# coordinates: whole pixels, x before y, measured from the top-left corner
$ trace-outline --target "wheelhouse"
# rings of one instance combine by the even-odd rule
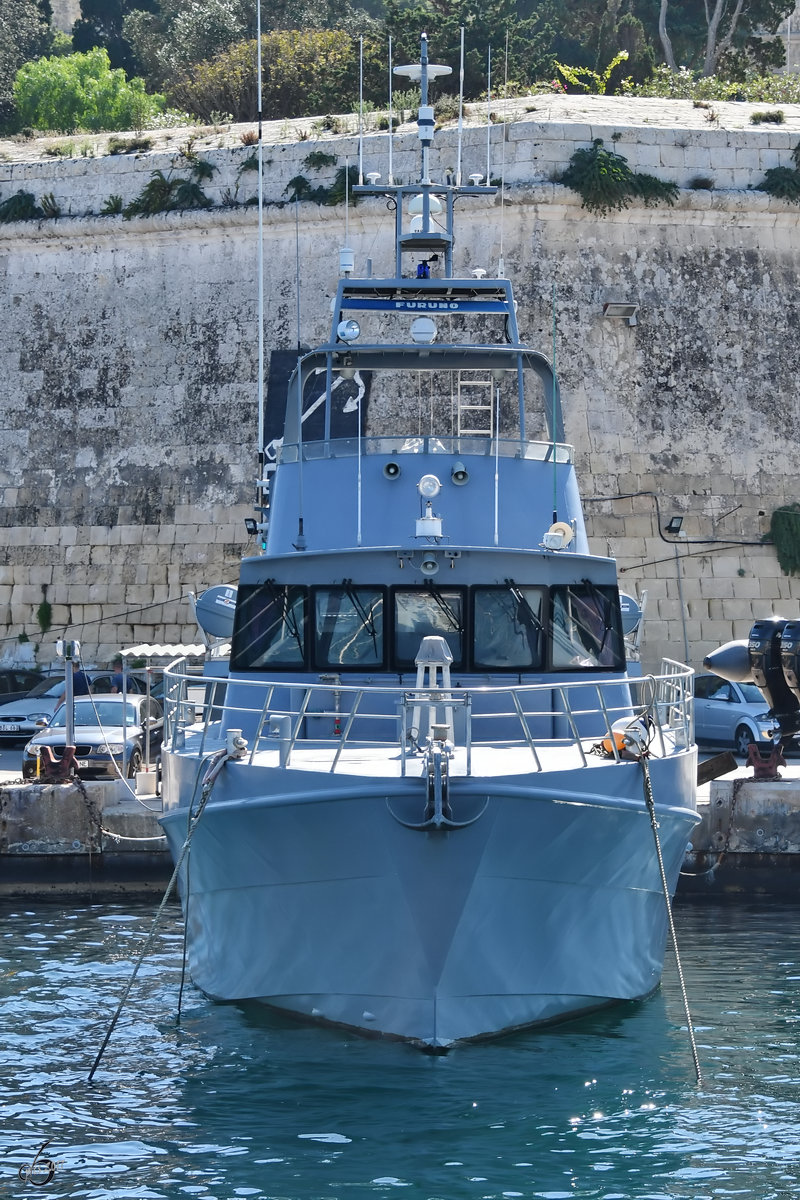
[[[340,583],[308,586],[269,579],[261,583],[240,584],[231,655],[231,673],[334,671],[407,673],[413,671],[422,638],[432,635],[443,637],[452,653],[452,669],[477,673],[526,673],[625,670],[625,654],[617,587],[585,580],[547,586],[518,583],[510,579],[501,585],[444,585],[430,581],[416,586]]]

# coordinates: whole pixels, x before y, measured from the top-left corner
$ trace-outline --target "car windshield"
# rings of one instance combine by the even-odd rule
[[[26,694],[28,698],[34,698],[44,696],[56,698],[63,693],[65,682],[63,676],[55,679],[51,678],[45,679],[40,682]]]
[[[136,706],[130,703],[123,705],[122,700],[117,701],[106,698],[93,702],[88,699],[77,699],[74,704],[74,726],[111,726],[134,725],[138,723],[137,710]],[[51,722],[51,728],[62,728],[66,726],[67,708],[64,704],[56,713]]]

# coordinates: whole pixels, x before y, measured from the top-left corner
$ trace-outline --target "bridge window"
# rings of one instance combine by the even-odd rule
[[[395,590],[394,599],[395,665],[402,670],[415,669],[415,661],[423,636],[437,635],[445,638],[453,655],[453,667],[463,666],[464,645],[464,597],[461,589],[441,588],[430,585],[427,589]]]
[[[556,670],[576,670],[601,667],[614,670],[624,670],[625,659],[618,593],[615,586],[597,586],[586,580],[574,585],[554,587],[552,593],[551,639],[552,643],[552,667]]]
[[[305,587],[278,584],[268,581],[261,585],[239,585],[231,655],[231,671],[243,671],[275,667],[302,668],[306,660],[307,597]]]
[[[476,669],[519,670],[537,670],[543,667],[543,626],[542,619],[544,588],[510,584],[503,587],[475,588],[473,592],[473,664]]]
[[[314,590],[314,626],[315,646],[314,663],[316,668],[361,668],[382,666],[384,662],[384,642],[383,631],[384,597],[383,590],[373,587],[344,586],[318,588]]]

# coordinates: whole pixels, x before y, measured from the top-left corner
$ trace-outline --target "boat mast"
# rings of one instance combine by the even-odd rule
[[[257,0],[257,102],[258,148],[257,158],[258,176],[257,316],[258,322],[257,349],[257,438],[258,476],[256,488],[256,508],[259,513],[260,536],[259,543],[262,554],[265,549],[264,523],[268,496],[269,483],[265,476],[264,426],[265,422],[264,399],[264,361],[265,357],[264,306],[263,155],[262,73],[261,0]]]

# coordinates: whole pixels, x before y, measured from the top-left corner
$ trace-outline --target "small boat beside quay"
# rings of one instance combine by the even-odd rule
[[[512,285],[502,271],[455,273],[455,207],[492,201],[498,190],[480,175],[432,178],[433,115],[427,82],[444,69],[429,64],[424,34],[420,62],[401,70],[420,84],[420,178],[411,185],[369,174],[357,193],[394,211],[394,244],[383,248],[383,274],[356,275],[353,251],[343,250],[330,338],[298,359],[274,460],[261,447],[264,551],[241,562],[228,679],[214,688],[198,721],[192,679],[178,662],[166,672],[162,824],[179,871],[191,976],[203,993],[222,1001],[258,1001],[301,1018],[406,1041],[431,1051],[647,996],[660,982],[672,894],[696,818],[691,668],[668,660],[654,676],[628,670],[615,562],[590,553],[571,448],[565,441],[559,388],[551,360],[520,342]]]

